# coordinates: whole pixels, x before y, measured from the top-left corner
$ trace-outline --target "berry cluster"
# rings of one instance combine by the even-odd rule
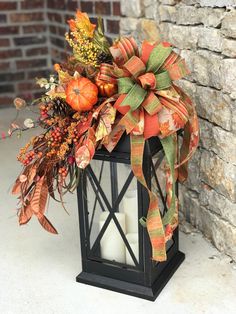
[[[43,152],[35,150],[34,152],[33,150],[29,152],[23,157],[25,158],[18,158],[19,161],[25,166],[26,166],[32,162],[36,157],[39,158],[41,158],[43,154]]]
[[[68,173],[66,168],[64,167],[60,167],[58,172],[62,179],[65,179],[67,175],[67,173]]]
[[[49,138],[48,145],[54,147],[59,145],[62,141],[65,135],[65,133],[66,129],[61,129],[60,127],[56,127],[51,133],[51,137]]]
[[[22,161],[23,165],[25,165],[25,166],[29,164],[35,157],[36,155],[34,151],[32,151],[28,152],[25,156],[25,157]]]
[[[50,108],[49,107],[45,105],[41,105],[40,108],[40,114],[41,118],[45,119],[48,118],[48,112]]]

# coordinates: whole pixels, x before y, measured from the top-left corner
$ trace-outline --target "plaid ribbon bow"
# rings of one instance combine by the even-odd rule
[[[122,38],[110,48],[114,61],[113,65],[103,63],[100,68],[99,79],[118,84],[118,96],[114,106],[123,116],[110,135],[107,148],[110,152],[114,148],[124,131],[131,135],[131,166],[135,176],[148,191],[150,200],[147,218],[143,221],[147,228],[152,246],[152,258],[157,261],[166,261],[165,243],[171,238],[174,230],[178,224],[178,201],[175,195],[175,183],[177,178],[182,181],[187,178],[187,161],[192,155],[198,144],[199,137],[197,116],[191,101],[180,88],[174,85],[173,81],[186,76],[189,72],[183,59],[173,51],[171,45],[165,42],[153,45],[148,42],[143,42],[140,55],[137,44],[133,38]],[[157,195],[147,185],[142,169],[145,140],[153,136],[159,136],[165,153],[168,167],[166,173],[167,213],[161,219]],[[177,158],[177,130],[184,128],[184,139],[181,151],[179,165]]]

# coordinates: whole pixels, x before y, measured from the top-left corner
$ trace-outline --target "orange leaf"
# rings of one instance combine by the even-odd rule
[[[32,210],[30,205],[28,205],[24,208],[22,208],[19,216],[19,224],[22,225],[28,223],[28,222],[31,218],[33,214]]]
[[[42,176],[35,186],[35,188],[31,202],[31,206],[32,210],[36,215],[40,212],[42,215],[45,211],[45,208],[47,203],[48,195],[48,189],[45,178],[46,177]]]
[[[47,231],[54,234],[58,234],[57,230],[54,227],[48,219],[43,215],[40,215],[39,213],[38,218],[38,219],[43,228]]]

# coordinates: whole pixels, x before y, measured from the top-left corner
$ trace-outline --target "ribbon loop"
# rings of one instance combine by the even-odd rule
[[[145,89],[155,89],[156,85],[156,78],[154,74],[150,72],[151,73],[146,73],[138,77],[139,82],[140,80],[141,86]]]
[[[133,56],[135,55],[139,56],[138,47],[135,41],[132,37],[130,38],[123,37],[116,43],[111,47],[110,46],[110,51],[116,64],[119,66],[121,66]]]
[[[149,92],[147,96],[144,101],[143,100],[142,106],[146,111],[148,114],[153,115],[157,113],[161,110],[162,106],[161,102],[160,101],[156,95],[151,91],[152,92]]]
[[[165,72],[160,73],[156,75],[155,74],[156,82],[156,88],[157,90],[161,90],[169,88],[172,84],[172,82],[170,78],[169,73],[167,71],[163,71]]]
[[[145,72],[146,68],[145,64],[142,61],[139,57],[135,56],[133,56],[124,64],[124,68],[129,71],[130,74],[135,78],[136,78],[141,74]]]
[[[134,84],[132,79],[128,77],[125,77],[118,79],[118,93],[121,94],[125,94],[130,93],[128,92],[132,89],[133,85]]]
[[[148,72],[152,72],[157,73],[157,72],[162,65],[170,54],[171,54],[172,49],[173,48],[169,46],[167,47],[164,46],[163,43],[161,43],[158,45],[152,50],[148,60],[146,69]]]
[[[130,106],[130,110],[133,111],[137,109],[141,104],[145,98],[147,93],[147,91],[143,89],[140,85],[136,83],[131,89],[125,98],[120,105],[121,107],[124,106]]]

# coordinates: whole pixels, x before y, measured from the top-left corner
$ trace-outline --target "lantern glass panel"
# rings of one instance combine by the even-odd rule
[[[88,227],[87,233],[88,249],[90,258],[95,260],[99,259],[104,262],[118,263],[129,266],[137,266],[139,261],[139,227],[138,186],[136,178],[134,177],[129,164],[117,163],[102,160],[92,160],[91,165],[86,172],[86,191],[87,223]]]

